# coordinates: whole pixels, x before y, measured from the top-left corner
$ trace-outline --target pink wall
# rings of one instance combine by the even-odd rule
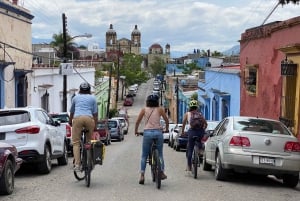
[[[282,83],[280,64],[283,59],[285,59],[285,54],[280,51],[279,48],[291,44],[300,43],[300,16],[286,21],[271,23],[260,28],[252,28],[247,30],[242,34],[240,43],[241,45],[240,61],[241,67],[241,103],[240,105],[241,109],[240,114],[244,116],[254,116],[278,119],[280,115]],[[256,96],[252,96],[246,93],[243,76],[245,67],[247,65],[253,65],[258,63],[258,79],[257,92]]]

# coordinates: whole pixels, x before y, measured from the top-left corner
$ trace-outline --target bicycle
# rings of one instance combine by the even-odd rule
[[[88,188],[90,186],[91,178],[91,172],[94,168],[95,165],[93,160],[92,153],[92,144],[86,142],[86,133],[89,131],[85,128],[83,128],[82,131],[82,133],[80,145],[80,152],[81,170],[79,171],[75,171],[74,169],[74,175],[76,179],[80,181],[81,180],[85,179],[85,183]]]
[[[202,146],[201,138],[198,136],[193,136],[193,139],[195,143],[194,146],[192,154],[192,166],[191,168],[193,176],[196,180],[197,177],[198,169],[199,166],[200,168],[200,164],[202,160],[201,150]]]
[[[157,147],[157,139],[153,139],[150,152],[148,158],[147,162],[150,166],[152,179],[153,182],[156,182],[156,185],[157,189],[160,189],[161,185],[162,176],[161,178],[162,172],[162,163],[160,159],[159,154]],[[139,135],[143,135],[142,131],[141,133],[140,131]]]

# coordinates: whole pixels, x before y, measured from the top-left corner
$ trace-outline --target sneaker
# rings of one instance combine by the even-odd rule
[[[163,180],[167,179],[167,175],[163,174],[165,173],[163,171],[161,174],[161,180]]]
[[[81,169],[79,165],[75,165],[73,169],[75,172],[80,172],[81,170]]]

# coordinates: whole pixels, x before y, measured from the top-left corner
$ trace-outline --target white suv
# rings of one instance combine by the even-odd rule
[[[46,111],[40,108],[32,107],[25,107],[21,108],[16,108],[0,109],[0,142],[2,141],[16,146],[18,152],[18,156],[23,159],[23,163],[31,163],[36,164],[39,172],[43,174],[46,174],[50,172],[52,167],[52,159],[57,159],[59,165],[67,165],[68,161],[67,146],[66,137],[59,127],[59,123],[51,118]]]
[[[118,119],[119,120],[121,124],[123,129],[123,133],[126,134],[128,133],[129,125],[126,119],[124,118],[126,117],[114,117],[110,119]]]

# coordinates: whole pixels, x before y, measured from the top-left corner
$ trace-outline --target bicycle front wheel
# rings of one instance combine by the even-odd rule
[[[197,178],[198,162],[198,158],[197,153],[198,155],[197,148],[195,145],[192,155],[192,173],[195,179]]]
[[[154,152],[155,168],[156,185],[156,186],[159,190],[161,186],[161,179],[162,171],[161,162],[159,156],[159,154],[157,148]]]
[[[87,187],[90,187],[91,178],[92,164],[92,160],[91,151],[89,150],[85,150],[86,154],[86,166],[84,171],[85,173],[85,183]]]

